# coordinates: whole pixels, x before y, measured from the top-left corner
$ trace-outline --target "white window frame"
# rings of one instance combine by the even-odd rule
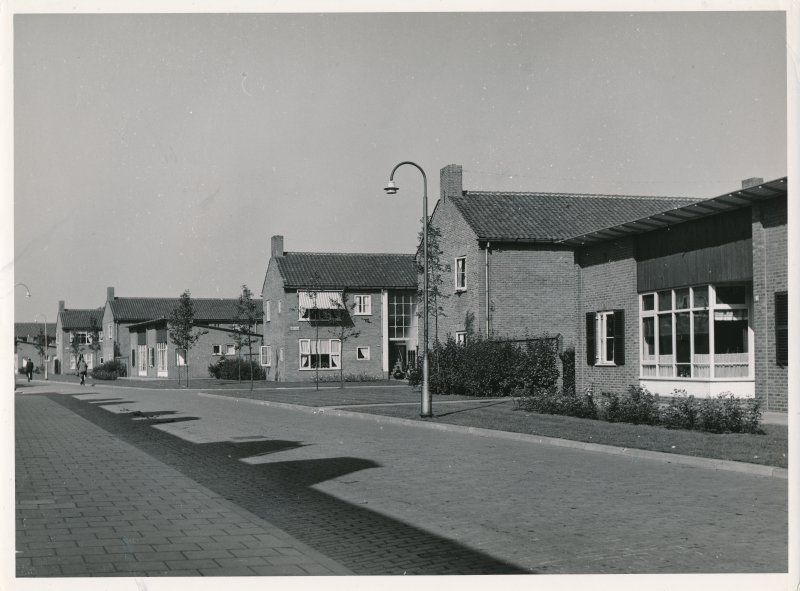
[[[175,350],[176,356],[176,366],[183,367],[187,365],[186,360],[186,354],[185,349],[179,348]]]
[[[225,347],[225,354],[226,356],[231,355],[236,355],[236,351],[235,346],[234,344],[226,344]]]
[[[99,342],[103,342],[104,337],[104,333],[103,331],[99,331],[98,335],[99,337]]]
[[[705,284],[646,292],[639,294],[639,325],[641,349],[639,355],[640,380],[667,380],[705,382],[754,381],[754,342],[752,294],[752,285],[746,282],[733,283]],[[720,360],[715,352],[715,312],[744,310],[747,318],[747,362],[736,363]],[[677,363],[677,323],[676,314],[688,313],[690,320],[690,363]],[[695,355],[695,316],[696,312],[706,312],[708,316],[708,361]],[[672,360],[662,362],[660,358],[659,315],[671,315],[672,345]],[[745,304],[722,304],[716,302],[717,289],[721,287],[743,287],[745,292]],[[645,362],[644,357],[645,337],[644,332],[644,318],[654,318],[653,337],[655,344],[655,359]],[[743,367],[747,365],[747,376],[717,376],[718,370],[717,366]],[[677,309],[676,291],[689,289],[689,307]],[[671,291],[671,309],[659,311],[658,293]],[[707,289],[707,306],[695,306],[695,289]],[[654,300],[653,310],[644,311],[644,297],[652,295]],[[690,376],[678,376],[678,366],[690,365]],[[645,365],[649,368],[655,367],[655,376],[651,373],[645,374]],[[707,375],[697,376],[707,365]]]
[[[78,343],[82,345],[86,344],[90,344],[91,342],[90,336],[88,331],[70,331],[70,342],[73,342],[76,336],[83,337],[82,342],[80,338]]]
[[[595,318],[596,325],[595,332],[596,343],[595,360],[595,365],[600,366],[615,366],[614,357],[613,330],[611,338],[607,335],[608,319],[610,316],[613,320],[614,315],[614,311],[601,311],[596,313]],[[606,354],[608,351],[608,341],[611,340],[611,357],[610,360]]]
[[[87,365],[87,370],[92,370],[93,368],[94,355],[92,353],[88,353],[90,354],[84,356],[84,359]]]
[[[271,346],[267,345],[260,347],[260,365],[266,367],[271,367]]]
[[[357,360],[362,361],[370,360],[370,347],[362,347],[358,346],[357,349]]]
[[[76,370],[77,368],[77,364],[76,357],[74,354],[70,354],[70,369],[72,370]]]
[[[157,371],[162,372],[167,372],[167,342],[156,343],[157,353],[156,351],[157,365]]]
[[[354,296],[354,315],[371,315],[371,295],[358,294]]]
[[[456,331],[455,336],[456,344],[461,345],[463,346],[467,344],[467,335],[466,331]]]
[[[138,369],[141,375],[142,371],[146,376],[149,354],[147,345],[137,345],[137,354],[138,358],[137,361]]]
[[[455,257],[454,275],[455,287],[456,292],[466,291],[467,289],[466,256]],[[460,270],[459,268],[459,262],[463,263]]]
[[[317,341],[314,339],[299,339],[299,371],[317,371],[317,368],[313,367],[314,360],[317,355],[315,348],[312,343],[316,342],[318,347],[320,343],[327,343],[328,353],[320,353],[320,355],[328,355],[329,359],[329,367],[320,367],[319,371],[329,371],[333,370],[338,371],[341,365],[341,343],[339,339],[320,339]],[[309,359],[306,367],[303,366],[304,357]],[[309,344],[306,348],[308,352],[304,353],[303,343]],[[336,351],[334,351],[334,343],[336,346]]]
[[[282,302],[280,299],[278,302],[278,314],[281,314]]]
[[[220,344],[212,344],[212,356],[221,356],[222,354],[222,345]]]
[[[266,302],[265,321],[270,323],[271,319],[271,304],[270,300],[267,300]]]
[[[113,339],[113,323],[109,323],[107,326],[107,335],[108,339]]]
[[[150,368],[151,368],[155,367],[155,361],[156,363],[155,354],[155,348],[153,347],[148,347],[148,364]]]

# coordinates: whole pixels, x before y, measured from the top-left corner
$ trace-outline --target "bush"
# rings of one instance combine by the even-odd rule
[[[367,382],[380,381],[384,378],[380,376],[376,376],[366,373],[345,373],[343,376],[343,382]],[[314,381],[318,381],[320,383],[340,383],[340,376],[338,372],[334,374],[328,373],[320,376],[318,380],[315,377]]]
[[[510,396],[520,388],[531,394],[540,389],[549,389],[555,386],[559,376],[554,341],[546,338],[529,341],[522,347],[510,341],[501,339],[489,340],[476,335],[465,345],[456,344],[452,336],[448,335],[444,344],[438,341],[434,343],[429,352],[429,390],[435,394],[461,394],[473,396]],[[416,387],[422,383],[422,368],[411,368],[408,374],[409,384]]]
[[[575,349],[571,347],[558,354],[562,362],[562,382],[564,391],[575,393]]]
[[[623,422],[637,424],[658,425],[661,421],[660,407],[654,396],[647,390],[639,386],[631,385],[626,394],[621,397],[614,393],[602,393],[599,416],[604,420],[611,422]]]
[[[755,399],[749,399],[742,401],[734,397],[732,393],[728,392],[715,397],[702,400],[699,406],[698,421],[700,430],[716,433],[761,433],[760,423],[761,417],[760,402]]]
[[[104,363],[92,369],[90,375],[93,379],[104,380],[114,380],[120,377],[127,377],[127,366],[119,360],[113,360]]]
[[[685,390],[675,390],[673,393],[673,398],[669,405],[661,411],[662,424],[669,429],[683,429],[690,430],[695,429],[698,424],[699,405],[693,396],[687,396]]]
[[[229,380],[238,380],[240,375],[240,360],[237,358],[229,358],[222,356],[217,363],[208,365],[208,370],[210,377],[218,379]],[[266,380],[266,375],[265,370],[257,361],[241,359],[241,380],[251,380],[251,372],[254,380]]]
[[[517,391],[519,395],[517,403],[520,409],[544,414],[550,414],[592,419],[598,419],[597,407],[593,398],[589,393],[576,395],[574,391],[559,390],[554,387],[547,389],[540,389],[534,394],[521,389]]]

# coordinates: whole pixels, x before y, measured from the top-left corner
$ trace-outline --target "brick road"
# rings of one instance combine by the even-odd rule
[[[55,389],[35,388],[17,396],[17,421],[28,400],[75,418],[138,457],[143,455],[260,519],[358,574],[597,573],[673,573],[784,572],[787,568],[787,481],[707,470],[506,440],[490,439],[261,406],[244,401],[206,398],[187,392],[92,388],[92,392],[60,385]],[[92,500],[96,495],[86,471],[72,485]],[[93,457],[94,446],[75,460],[101,470],[105,460]],[[67,507],[40,519],[68,519]],[[20,456],[36,452],[35,446],[17,444]],[[19,489],[23,482],[18,473],[18,502],[33,491]],[[18,503],[19,514],[42,512]],[[191,525],[189,517],[175,517],[175,525]],[[50,522],[37,524],[69,529]],[[146,493],[131,490],[131,498]]]

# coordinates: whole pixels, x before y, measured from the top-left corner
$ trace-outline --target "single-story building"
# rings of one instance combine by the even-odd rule
[[[788,178],[765,182],[757,178],[745,180],[741,189],[720,196],[570,237],[559,242],[574,249],[577,272],[576,295],[578,303],[576,385],[580,390],[591,387],[596,391],[623,391],[632,383],[644,386],[651,392],[669,397],[677,389],[700,398],[730,392],[739,397],[761,399],[765,411],[788,411],[788,299],[787,198]]]
[[[25,373],[25,367],[29,359],[33,361],[35,366],[44,373],[44,363],[48,363],[48,372],[53,372],[56,354],[55,338],[56,332],[56,323],[47,323],[47,343],[43,360],[40,352],[36,345],[40,336],[44,334],[44,323],[30,322],[32,323],[15,323],[14,330],[15,358],[15,367],[21,373]]]
[[[189,352],[188,359],[183,351],[177,350],[168,337],[167,321],[180,302],[180,298],[114,297],[114,287],[107,288],[107,300],[101,321],[105,335],[103,352],[106,359],[117,359],[126,365],[129,376],[178,378],[178,367],[183,377],[188,364],[190,377],[208,377],[208,365],[217,362],[222,355],[235,356],[234,341],[231,336],[238,302],[238,298],[192,298],[195,313],[194,321],[197,326],[208,331]],[[255,333],[261,335],[262,322],[260,317],[256,325]],[[254,299],[260,316],[262,306],[260,300]],[[260,353],[260,341],[253,351]]]
[[[264,342],[273,360],[273,379],[277,381],[312,381],[320,374],[321,379],[330,379],[341,370],[345,374],[366,374],[383,379],[407,371],[409,364],[415,363],[418,348],[416,291],[417,275],[413,254],[322,253],[284,252],[283,236],[272,236],[271,255],[262,289],[264,328]]]

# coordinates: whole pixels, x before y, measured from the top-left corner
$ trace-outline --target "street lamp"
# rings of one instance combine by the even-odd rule
[[[45,352],[44,356],[45,376],[45,380],[48,380],[48,346],[47,323],[46,316],[42,313],[36,315],[34,322],[37,323],[38,316],[44,316],[44,336]]]
[[[18,286],[22,286],[26,288],[26,297],[30,299],[31,295],[29,291],[29,289],[25,284],[21,283],[17,283],[14,287]]]
[[[428,418],[433,416],[429,388],[429,370],[427,350],[428,342],[428,312],[427,308],[428,290],[428,231],[427,180],[424,170],[414,162],[404,161],[395,166],[390,175],[389,181],[384,190],[391,195],[396,194],[399,188],[393,180],[394,173],[400,166],[408,164],[414,166],[422,173],[424,185],[423,202],[423,271],[424,277],[423,284],[423,343],[422,352],[423,378],[421,400],[421,417]]]

